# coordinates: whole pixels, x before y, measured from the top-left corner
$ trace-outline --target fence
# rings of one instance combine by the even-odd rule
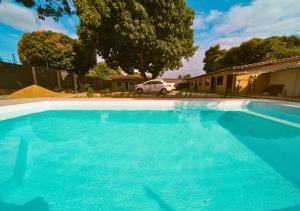
[[[74,73],[66,71],[52,69],[48,70],[43,67],[34,67],[22,65],[12,64],[4,62],[0,62],[0,89],[9,90],[15,90],[19,89],[35,84],[46,88],[52,90],[56,91],[61,90],[72,90],[83,89],[84,85],[89,84],[93,87],[94,90],[100,90],[111,87],[111,82],[107,80],[102,80],[98,78],[94,78],[83,76],[79,76]]]

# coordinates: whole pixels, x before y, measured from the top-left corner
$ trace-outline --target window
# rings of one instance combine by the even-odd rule
[[[210,82],[210,79],[208,78],[206,79],[205,80],[205,85],[208,86],[209,86]]]
[[[218,76],[217,79],[217,85],[223,85],[223,76]]]
[[[117,86],[121,86],[121,82],[117,82]]]
[[[144,84],[145,85],[158,84],[164,84],[160,81],[149,81]]]
[[[133,85],[133,82],[128,83],[131,85]]]
[[[202,79],[200,79],[198,84],[200,85],[198,86],[202,86]]]
[[[149,85],[153,84],[153,81],[149,81],[145,83],[145,85]]]

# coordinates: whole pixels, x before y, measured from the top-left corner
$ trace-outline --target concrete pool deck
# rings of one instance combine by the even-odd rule
[[[296,106],[300,106],[300,102],[295,102],[282,100],[272,99],[250,98],[113,98],[109,97],[95,98],[75,98],[63,97],[55,98],[52,97],[48,98],[38,98],[6,99],[0,99],[0,106],[5,106],[23,104],[31,103],[35,102],[52,101],[95,101],[99,102],[104,101],[161,101],[159,102],[168,101],[220,101],[256,101],[273,103],[277,103],[285,105]]]

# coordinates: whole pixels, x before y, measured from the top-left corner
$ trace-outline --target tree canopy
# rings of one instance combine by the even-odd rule
[[[105,80],[109,79],[110,76],[115,75],[122,75],[123,73],[121,69],[114,70],[108,67],[106,63],[104,62],[99,62],[95,67],[88,72],[87,76],[93,77],[97,77]]]
[[[38,31],[30,33],[24,33],[18,43],[18,54],[20,58],[21,63],[26,65],[39,66],[46,66],[54,68],[63,69],[76,72],[83,73],[89,70],[92,66],[96,64],[96,57],[95,50],[87,49],[83,46],[79,40],[73,39],[63,34],[50,31]]]
[[[80,38],[96,48],[98,54],[102,56],[110,67],[114,69],[120,67],[128,74],[133,74],[136,69],[146,78],[146,73],[151,73],[154,78],[168,70],[174,70],[179,69],[182,65],[182,59],[188,59],[193,56],[196,50],[193,37],[194,32],[192,27],[194,18],[194,11],[186,6],[185,0],[164,0],[160,1],[138,0],[53,0],[15,0],[25,6],[37,9],[40,19],[51,16],[57,19],[65,14],[72,14],[75,10],[80,19],[80,24],[78,31]]]
[[[219,69],[246,64],[248,64],[265,61],[276,59],[291,57],[300,55],[300,38],[296,36],[281,36],[283,37],[274,36],[266,39],[254,38],[248,41],[244,42],[238,47],[234,47],[228,50],[220,49],[219,45],[214,46],[208,49],[205,54],[204,64],[204,69],[207,73],[215,71]]]
[[[212,71],[220,69],[222,67],[222,63],[221,61],[223,58],[226,52],[226,50],[222,49],[221,48],[219,44],[218,44],[214,46],[209,48],[205,53],[205,57],[203,61],[205,65],[204,66],[204,70],[207,72],[212,72]]]
[[[98,54],[102,56],[110,67],[115,69],[119,67],[128,74],[133,74],[136,69],[145,77],[147,73],[151,73],[153,78],[163,73],[164,71],[177,69],[181,67],[183,58],[187,59],[193,55],[196,49],[193,45],[193,31],[192,26],[194,17],[194,13],[192,9],[188,8],[183,0],[168,0],[160,1],[138,0],[82,0],[75,3],[80,20],[79,30],[79,37],[83,39],[88,39],[94,43]]]
[[[47,17],[51,17],[55,19],[56,21],[61,17],[64,15],[70,15],[75,13],[74,8],[74,4],[73,6],[72,0],[14,0],[18,3],[30,8],[35,8],[38,13],[39,18],[41,19],[45,19]],[[1,2],[1,0],[0,0],[0,4]]]

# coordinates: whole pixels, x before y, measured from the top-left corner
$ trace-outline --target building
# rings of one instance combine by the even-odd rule
[[[170,78],[157,78],[160,79],[168,83],[175,83],[176,84],[183,83],[186,81],[184,79]]]
[[[115,75],[117,76],[112,76],[110,77],[112,85],[112,90],[115,91],[134,91],[135,89],[135,85],[142,83],[145,81],[143,77],[139,75]]]
[[[223,69],[210,73],[187,79],[190,89],[197,91],[223,94],[227,93],[251,95],[261,95],[284,96],[300,96],[300,56],[294,57],[250,64],[246,65],[236,66],[229,68]]]

